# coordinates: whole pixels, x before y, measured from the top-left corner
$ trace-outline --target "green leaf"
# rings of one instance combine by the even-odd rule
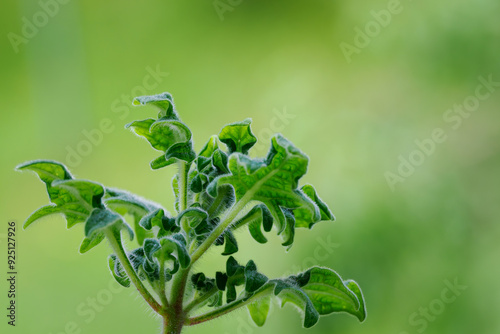
[[[84,180],[77,180],[73,179],[59,180],[54,179],[47,187],[47,191],[50,199],[53,205],[45,206],[37,210],[29,216],[24,224],[25,229],[38,219],[51,214],[58,213],[63,213],[67,221],[67,228],[70,228],[77,224],[85,221],[94,207],[102,207],[101,200],[104,194],[104,188],[99,184]]]
[[[360,289],[354,281],[343,281],[341,277],[332,269],[315,267],[308,270],[305,274],[310,276],[307,284],[302,287],[303,291],[308,295],[317,311],[322,315],[326,315],[335,312],[346,312],[355,316],[361,321],[365,320],[366,314],[363,297]]]
[[[296,220],[296,227],[308,228],[312,228],[314,224],[320,221],[324,220],[328,220],[332,221],[336,219],[326,204],[321,199],[318,195],[314,187],[310,184],[305,184],[300,190],[318,207],[320,213],[320,217],[311,212],[308,207],[295,209],[293,212]]]
[[[203,148],[201,150],[199,154],[197,155],[200,157],[210,158],[213,154],[216,149],[218,149],[218,143],[217,138],[219,138],[215,135],[214,135],[210,137],[210,138]]]
[[[212,164],[214,168],[216,168],[217,171],[222,174],[227,174],[229,173],[228,164],[228,159],[227,154],[220,150],[221,149],[216,149],[213,154],[212,157]]]
[[[229,167],[231,174],[218,177],[208,186],[207,190],[214,198],[217,194],[217,189],[224,185],[230,185],[234,189],[236,200],[245,203],[252,201],[258,201],[266,205],[273,217],[274,223],[283,239],[283,245],[289,246],[293,241],[294,222],[283,209],[307,208],[310,212],[312,218],[316,219],[320,217],[319,209],[310,199],[297,189],[298,181],[307,171],[308,157],[279,134],[272,138],[272,146],[266,161],[252,159],[239,153],[232,154],[229,159]]]
[[[232,233],[231,231],[226,231],[224,234],[224,243],[225,245],[224,252],[221,254],[226,256],[229,255],[236,253],[238,251],[238,247],[236,239]]]
[[[136,106],[143,105],[151,105],[156,107],[160,109],[158,116],[158,118],[164,118],[177,120],[178,118],[173,101],[171,94],[164,92],[165,93],[155,95],[147,96],[142,96],[134,98],[132,104]]]
[[[53,181],[58,180],[67,180],[73,178],[67,168],[62,164],[58,162],[49,160],[34,160],[19,165],[15,168],[19,171],[28,170],[35,172],[44,183],[49,187]]]
[[[64,212],[61,208],[54,205],[48,205],[40,208],[33,212],[26,220],[23,227],[25,229],[29,226],[35,221],[41,218],[52,214],[59,213],[64,213]]]
[[[113,254],[108,257],[108,265],[111,273],[117,282],[124,287],[129,288],[131,283],[130,280],[126,274],[119,261],[116,256],[116,255]]]
[[[230,124],[223,127],[218,137],[219,137],[220,141],[224,143],[228,147],[229,153],[238,152],[243,154],[247,154],[250,148],[257,142],[257,138],[253,134],[250,127],[251,119],[247,119],[243,121]]]
[[[259,299],[251,304],[247,305],[247,307],[251,316],[251,317],[257,326],[261,327],[265,324],[267,317],[269,313],[271,301],[271,297],[267,296]]]
[[[245,277],[245,291],[249,293],[254,293],[263,286],[269,280],[266,276],[258,272],[255,264],[253,260],[250,260],[245,267],[244,273]]]
[[[255,206],[242,218],[232,225],[232,229],[236,229],[242,226],[247,225],[250,233],[254,239],[258,242],[263,244],[267,242],[266,238],[262,232],[261,228],[263,227],[266,232],[271,231],[273,224],[273,219],[272,215],[266,206],[261,204]]]
[[[166,258],[170,258],[173,254],[177,255],[175,257],[182,268],[187,268],[191,261],[189,253],[187,249],[187,243],[185,237],[180,233],[176,233],[171,235],[160,238],[159,241],[161,245],[161,249],[156,252],[156,256],[159,257],[160,255]]]
[[[160,207],[160,205],[125,191],[111,188],[107,188],[104,202],[108,208],[121,215],[128,214],[133,217],[135,234],[136,234],[138,243],[141,245],[145,239],[152,236],[140,223],[143,217],[150,213],[161,209],[163,215],[166,211]]]
[[[189,208],[185,210],[178,215],[176,224],[179,226],[188,234],[193,230],[197,228],[201,224],[207,224],[208,216],[207,212],[199,208],[193,207],[195,208]]]
[[[89,238],[85,237],[81,244],[79,252],[83,254],[87,252],[99,244],[103,241],[105,237],[104,234],[99,234],[95,237],[91,237]]]
[[[299,287],[288,280],[283,280],[278,283],[275,288],[274,292],[275,296],[278,296],[281,301],[282,308],[286,303],[290,303],[295,304],[298,308],[302,310],[303,314],[303,324],[304,328],[310,328],[315,325],[318,321],[320,316],[318,312],[315,308],[312,302],[306,293]]]
[[[150,162],[150,165],[153,170],[159,169],[170,165],[180,160],[190,163],[196,158],[196,154],[193,149],[191,140],[187,142],[182,142],[176,143],[171,146],[167,149],[165,154],[157,158]]]
[[[94,247],[100,243],[104,238],[104,230],[107,229],[112,231],[112,233],[118,234],[120,230],[124,229],[128,232],[131,240],[133,239],[134,235],[133,231],[128,225],[122,218],[121,216],[108,209],[95,208],[92,212],[88,218],[85,224],[85,236],[88,240],[83,242]],[[87,247],[86,252],[91,248]]]
[[[191,141],[191,132],[187,126],[180,121],[172,120],[162,120],[146,119],[144,120],[132,122],[126,125],[127,128],[131,128],[136,134],[145,138],[151,145],[154,149],[165,152],[173,145],[177,143]]]

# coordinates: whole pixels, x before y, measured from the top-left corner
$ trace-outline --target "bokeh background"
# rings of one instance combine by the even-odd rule
[[[169,185],[174,169],[152,172],[147,164],[157,153],[123,127],[127,122],[155,115],[151,108],[131,108],[132,95],[172,92],[181,117],[194,131],[196,149],[200,149],[209,135],[217,133],[224,124],[252,117],[254,133],[261,139],[255,154],[267,152],[269,132],[281,132],[311,157],[309,173],[302,181],[312,183],[337,216],[337,221],[317,224],[312,231],[299,231],[293,248],[287,255],[274,234],[267,245],[260,247],[244,233],[238,235],[242,248],[237,257],[243,263],[252,257],[263,272],[274,278],[313,264],[332,267],[344,277],[358,280],[365,294],[369,316],[363,324],[344,313],[323,318],[312,330],[302,329],[298,313],[290,306],[275,308],[265,327],[256,329],[245,310],[199,327],[187,328],[185,333],[344,333],[440,334],[445,333],[500,333],[499,245],[500,91],[495,91],[470,113],[447,123],[443,118],[447,111],[475,94],[480,76],[500,82],[500,3],[496,0],[401,1],[400,10],[385,26],[372,29],[368,44],[346,59],[340,43],[355,45],[356,29],[364,30],[376,13],[389,7],[388,1],[293,1],[235,0],[205,1],[50,1],[6,0],[0,6],[1,189],[0,194],[2,255],[6,253],[6,222],[13,219],[18,225],[18,326],[11,328],[2,314],[1,333],[157,333],[160,324],[135,292],[115,290],[105,262],[109,249],[103,245],[82,257],[78,252],[83,226],[66,230],[63,218],[49,217],[26,231],[19,230],[24,218],[47,201],[43,185],[33,175],[14,172],[14,167],[23,161],[42,158],[66,162],[76,176],[132,191],[159,202],[172,211],[172,195]],[[387,172],[397,173],[401,156],[407,160],[418,148],[415,140],[426,141],[437,127],[442,129],[447,137],[400,182],[391,187],[386,180]],[[455,280],[465,288],[453,303],[440,303],[442,291]],[[203,267],[210,271],[223,266],[224,260],[217,251],[206,257]],[[1,308],[5,314],[7,285],[0,281]],[[89,147],[85,133],[100,133]],[[0,257],[3,278],[6,255]]]

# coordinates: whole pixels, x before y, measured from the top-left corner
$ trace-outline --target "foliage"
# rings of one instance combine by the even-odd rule
[[[179,118],[170,93],[134,99],[133,105],[151,105],[159,110],[157,117],[132,122],[126,126],[149,142],[152,148],[162,153],[149,164],[155,171],[173,164],[178,166],[178,172],[172,180],[176,213],[172,214],[157,204],[124,191],[105,187],[97,183],[74,178],[63,164],[46,160],[31,161],[17,166],[18,170],[34,171],[45,184],[51,204],[36,210],[25,222],[25,229],[40,218],[54,214],[64,214],[68,228],[83,223],[85,235],[79,251],[85,253],[107,239],[115,252],[107,258],[111,273],[118,283],[126,287],[134,285],[152,308],[164,318],[164,333],[180,333],[184,325],[194,325],[217,318],[241,307],[247,307],[252,318],[258,326],[264,326],[273,298],[283,305],[291,303],[297,306],[302,315],[305,329],[314,326],[321,316],[337,312],[346,312],[363,321],[367,315],[361,288],[352,280],[343,280],[333,269],[314,267],[295,276],[271,279],[258,271],[253,260],[241,266],[233,256],[240,250],[233,231],[245,227],[258,243],[267,243],[265,234],[274,229],[288,250],[295,242],[295,228],[309,228],[323,220],[334,220],[334,216],[318,195],[314,187],[308,184],[299,187],[299,180],[307,171],[309,158],[279,133],[272,138],[269,152],[265,158],[251,158],[248,153],[257,140],[252,132],[250,119],[224,126],[219,134],[211,137],[198,154],[194,151],[191,130]],[[213,246],[223,246],[222,255],[227,256],[226,271],[209,274],[192,272],[193,265]],[[122,241],[122,230],[140,246],[132,250],[125,250]]]

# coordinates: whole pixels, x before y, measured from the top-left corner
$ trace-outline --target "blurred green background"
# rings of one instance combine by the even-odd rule
[[[355,318],[342,314],[325,317],[311,330],[302,329],[300,317],[292,307],[275,308],[265,327],[256,329],[245,310],[199,327],[187,328],[185,333],[395,333],[500,333],[499,306],[499,211],[500,91],[493,92],[469,113],[447,122],[444,118],[448,109],[470,100],[480,85],[479,76],[500,81],[500,3],[496,0],[403,1],[384,26],[373,24],[374,14],[391,7],[387,1],[266,1],[262,0],[178,1],[2,1],[0,15],[0,96],[2,104],[0,132],[2,146],[0,207],[2,224],[1,249],[5,252],[8,219],[18,223],[18,326],[11,328],[2,312],[2,333],[157,333],[160,323],[134,291],[116,291],[105,261],[109,250],[104,244],[82,257],[78,253],[83,227],[66,230],[62,217],[47,218],[27,231],[19,230],[24,219],[35,209],[48,202],[43,185],[32,175],[13,172],[14,166],[26,160],[45,158],[67,163],[75,175],[134,192],[159,202],[172,211],[172,195],[169,185],[174,169],[152,172],[147,165],[156,153],[122,126],[128,122],[155,115],[151,108],[131,108],[131,96],[171,91],[181,116],[194,132],[197,151],[209,136],[217,133],[224,124],[252,117],[254,133],[262,140],[255,152],[262,155],[267,152],[269,132],[281,132],[311,157],[308,175],[300,182],[311,182],[337,215],[337,222],[320,223],[311,231],[299,231],[294,247],[287,255],[274,233],[267,245],[260,247],[244,233],[239,234],[242,250],[237,257],[241,263],[253,258],[263,272],[274,278],[311,265],[329,266],[360,283],[367,301],[368,319],[360,325]],[[386,179],[387,172],[397,173],[401,157],[408,159],[421,157],[413,172],[391,188]],[[437,127],[443,130],[447,138],[422,159],[415,140],[426,141]],[[346,60],[340,43],[355,45],[356,28],[363,30],[371,26],[367,44]],[[455,279],[466,288],[452,303],[442,303],[442,291]],[[224,260],[217,251],[206,257],[205,265],[210,271],[223,265]],[[7,287],[3,278],[0,283],[1,307],[5,311]],[[6,272],[5,255],[1,255],[1,273]],[[96,134],[90,146],[85,133]],[[67,155],[71,150],[84,152],[77,157]],[[107,133],[100,128],[104,119]]]

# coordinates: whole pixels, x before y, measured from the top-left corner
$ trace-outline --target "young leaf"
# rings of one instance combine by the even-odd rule
[[[107,188],[104,202],[108,208],[121,215],[129,214],[133,217],[134,223],[134,230],[137,237],[137,241],[141,245],[145,239],[152,236],[140,223],[143,217],[153,212],[160,210],[168,215],[170,214],[160,207],[160,205],[132,194],[126,191],[111,188]]]
[[[113,233],[117,233],[122,229],[126,230],[129,234],[131,240],[133,239],[134,235],[133,231],[128,225],[122,218],[121,216],[107,209],[96,208],[92,212],[88,218],[85,225],[85,237],[89,239],[88,243],[95,246],[101,242],[97,240],[103,240],[104,231],[109,229]]]
[[[272,215],[279,234],[284,234],[284,245],[289,246],[293,240],[293,231],[294,227],[290,226],[292,220],[287,218],[282,208],[292,209],[301,208],[307,208],[315,220],[320,216],[319,209],[310,199],[297,189],[298,181],[307,171],[308,158],[290,142],[280,135],[276,135],[272,140],[272,146],[266,161],[254,160],[239,153],[231,154],[229,161],[229,167],[231,174],[218,177],[208,186],[207,191],[213,196],[217,196],[217,188],[224,185],[230,185],[234,189],[236,200],[245,203],[252,201],[259,201],[266,205]]]
[[[21,171],[26,170],[30,170],[36,173],[43,182],[49,187],[53,181],[58,180],[67,180],[73,178],[67,168],[62,164],[58,162],[49,160],[36,160],[32,161],[26,162],[17,166],[15,169]]]
[[[268,280],[266,276],[258,272],[255,264],[253,260],[250,260],[245,267],[244,273],[245,277],[245,291],[249,293],[254,293],[264,285]]]
[[[355,282],[351,281],[344,282],[336,272],[327,268],[313,267],[304,274],[310,277],[307,283],[302,288],[304,292],[308,295],[319,314],[324,315],[336,312],[346,312],[356,316],[362,322],[366,316],[366,311],[364,307],[364,303],[363,296],[359,288]],[[356,291],[351,290],[349,286],[353,287]]]
[[[130,287],[130,280],[123,269],[115,254],[111,254],[108,258],[108,263],[110,271],[112,275],[119,284],[126,288]]]
[[[318,195],[314,187],[309,184],[305,184],[301,189],[302,193],[306,195],[318,208],[321,216],[313,215],[312,212],[306,207],[293,210],[293,213],[296,220],[296,227],[312,228],[314,224],[320,221],[330,220],[331,221],[335,220],[334,216],[326,204],[321,199]]]
[[[267,317],[269,313],[271,301],[271,297],[267,296],[247,305],[247,307],[252,319],[257,326],[261,327],[265,324]]]
[[[303,324],[304,328],[309,328],[315,325],[318,321],[320,316],[318,312],[315,308],[312,302],[306,293],[296,285],[292,283],[288,280],[284,280],[277,283],[274,292],[275,296],[278,296],[281,301],[281,305],[282,307],[289,302],[294,304],[302,310],[303,314]]]
[[[247,154],[250,148],[257,142],[257,138],[253,134],[250,127],[251,119],[247,119],[241,122],[238,122],[227,125],[222,129],[218,137],[220,141],[224,143],[228,147],[229,153],[238,152],[243,154]]]
[[[164,92],[165,93],[155,95],[147,96],[142,96],[134,98],[132,104],[136,106],[143,105],[151,105],[156,107],[160,109],[158,116],[158,118],[163,118],[177,120],[179,119],[176,112],[174,103],[171,94]]]
[[[91,212],[93,208],[102,206],[101,199],[104,193],[104,188],[99,184],[84,180],[67,179],[63,180],[57,180],[53,179],[47,186],[47,190],[50,199],[53,205],[43,207],[35,211],[25,222],[24,228],[28,227],[36,220],[45,216],[56,213],[63,213],[67,221],[67,228],[70,228],[77,224],[85,221]]]

